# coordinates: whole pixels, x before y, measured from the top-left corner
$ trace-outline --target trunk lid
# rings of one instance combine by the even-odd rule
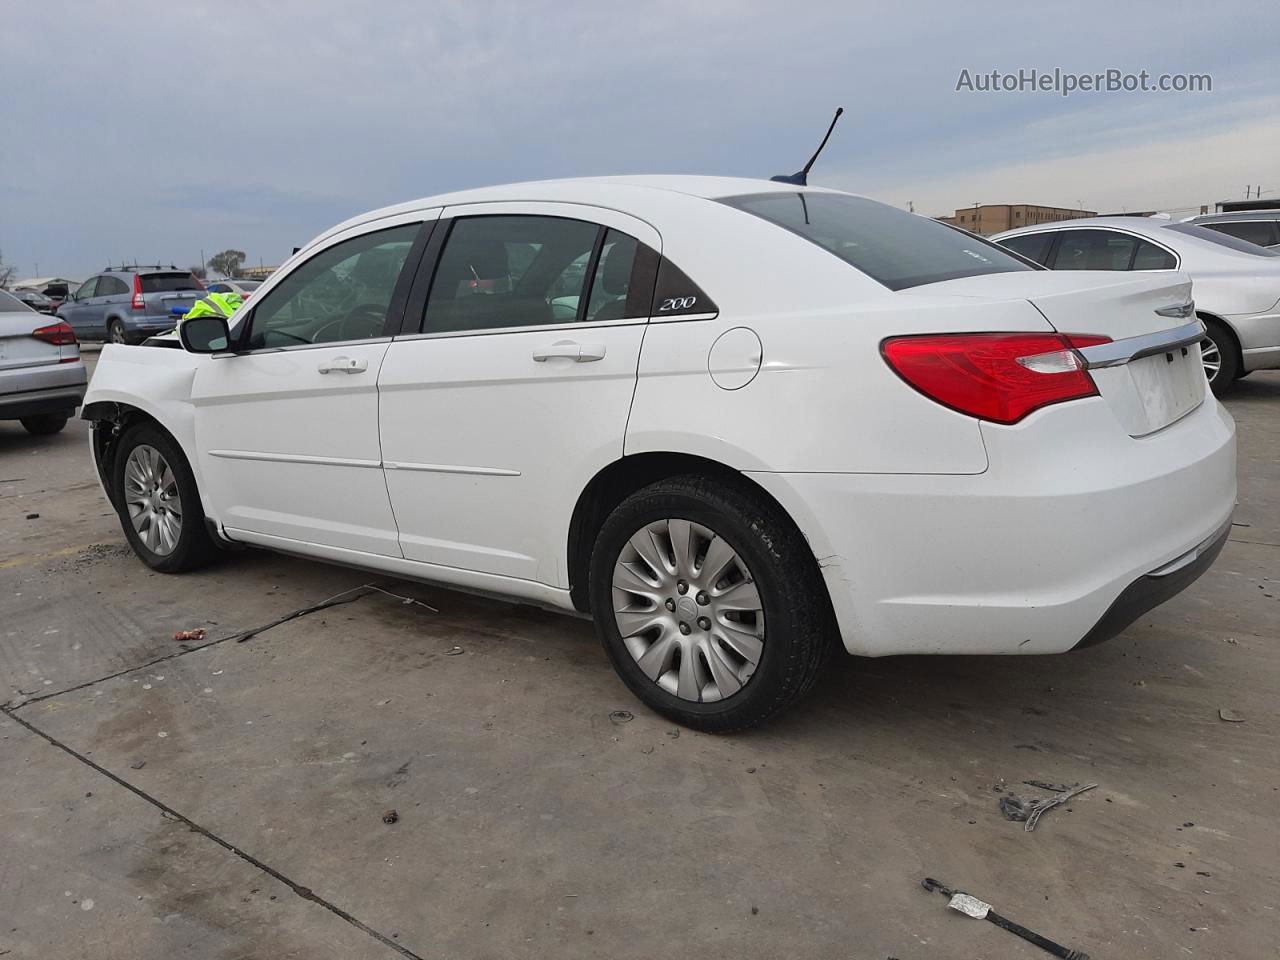
[[[1198,407],[1204,400],[1207,389],[1191,302],[1191,282],[1185,274],[1173,272],[1065,271],[1031,271],[970,277],[914,288],[920,292],[990,300],[1024,299],[1030,302],[1058,332],[1065,334],[1091,334],[1109,337],[1114,342],[1081,350],[1096,385],[1124,428],[1134,438],[1160,431]]]
[[[57,322],[55,318],[32,311],[17,313],[0,313],[0,371],[47,364],[58,364],[62,357],[61,347],[39,340],[31,335],[33,330]]]

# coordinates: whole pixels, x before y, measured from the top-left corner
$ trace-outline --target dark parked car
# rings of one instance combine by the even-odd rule
[[[13,296],[37,312],[51,315],[55,313],[58,305],[53,300],[37,290],[26,288],[21,288],[8,291]]]
[[[140,343],[150,335],[171,329],[180,317],[206,293],[203,284],[188,271],[171,266],[134,266],[108,269],[86,280],[57,311],[57,315],[70,325],[80,340],[104,340],[114,343]]]

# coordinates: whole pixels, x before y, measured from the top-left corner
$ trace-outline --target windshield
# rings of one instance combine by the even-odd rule
[[[143,293],[153,293],[204,289],[191,273],[175,273],[157,273],[140,275],[141,288]]]
[[[4,291],[0,291],[0,312],[33,312],[29,306],[14,296]]]
[[[720,201],[752,214],[799,235],[825,249],[893,291],[953,279],[995,273],[1036,270],[1030,264],[986,240],[938,222],[875,201],[849,195],[800,191],[724,198]]]
[[[1278,257],[1280,253],[1214,230],[1188,223],[1168,224],[1167,229],[1201,239],[1243,253],[1261,257]]]

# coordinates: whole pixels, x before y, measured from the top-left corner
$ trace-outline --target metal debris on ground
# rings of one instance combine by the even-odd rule
[[[463,654],[464,652],[463,648],[459,646],[455,646],[447,650],[445,654],[447,656],[455,656]]]
[[[387,809],[382,814],[382,821],[386,824],[395,824],[399,820],[398,812],[394,809]]]
[[[146,766],[146,760],[139,760],[130,764],[130,768],[134,770],[139,770]]]
[[[199,642],[204,640],[207,634],[207,630],[203,627],[193,628],[194,629],[180,630],[176,631],[172,640],[179,642]]]
[[[1232,710],[1228,708],[1219,708],[1218,713],[1220,719],[1227,722],[1238,723],[1244,723],[1246,718]]]
[[[629,722],[634,719],[634,715],[630,711],[624,710],[616,710],[609,713],[609,719],[615,724],[621,724]]]
[[[1063,960],[1090,960],[1086,953],[1069,949],[997,914],[990,904],[966,893],[950,888],[933,878],[925,878],[920,884],[928,891],[941,893],[949,898],[948,907],[975,919],[984,919]]]
[[[1028,784],[1044,789],[1061,789],[1054,796],[1037,800],[1025,800],[1013,794],[1002,795],[999,802],[1001,812],[1007,820],[1025,822],[1024,830],[1030,832],[1034,830],[1040,818],[1045,812],[1070,800],[1076,796],[1097,787],[1098,783],[1092,783],[1070,787],[1056,784],[1047,784],[1042,781],[1023,781]]]

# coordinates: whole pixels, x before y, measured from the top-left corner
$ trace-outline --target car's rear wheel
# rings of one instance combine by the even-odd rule
[[[128,344],[130,340],[121,321],[117,319],[114,319],[109,322],[108,331],[108,338],[111,343],[118,344]]]
[[[61,414],[45,414],[21,418],[20,421],[23,427],[30,433],[36,435],[50,435],[61,431],[66,425],[69,419],[67,415]]]
[[[1234,340],[1222,325],[1214,321],[1206,321],[1206,335],[1200,345],[1206,377],[1215,396],[1222,396],[1228,391],[1239,376],[1239,363]]]
[[[217,551],[209,536],[192,470],[178,445],[159,427],[148,423],[132,427],[122,439],[115,455],[113,485],[117,509],[125,535],[137,555],[149,566],[161,572],[174,573],[193,569],[209,561]]]
[[[811,688],[834,645],[835,629],[829,599],[812,554],[802,536],[778,505],[750,486],[699,476],[685,476],[657,482],[630,496],[613,511],[600,530],[591,558],[591,609],[607,653],[624,682],[646,704],[675,721],[705,731],[728,732],[756,725],[787,707]]]

